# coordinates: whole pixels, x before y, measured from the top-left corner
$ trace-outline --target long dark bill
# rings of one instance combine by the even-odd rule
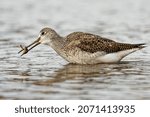
[[[32,49],[41,43],[39,42],[40,38],[38,38],[38,39],[34,41],[34,42],[29,45],[24,47],[21,45],[20,44],[21,49],[18,53],[22,52],[23,51],[22,55],[20,56],[22,56],[27,53]]]

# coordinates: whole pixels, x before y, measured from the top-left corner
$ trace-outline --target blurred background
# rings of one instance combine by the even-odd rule
[[[150,37],[150,0],[0,0],[0,99],[150,99],[150,55],[149,51]],[[80,65],[73,65],[69,64],[55,53],[51,48],[41,45],[34,49],[26,55],[22,57],[18,54],[20,44],[27,45],[35,40],[39,34],[39,32],[45,25],[54,29],[61,35],[64,36],[75,31],[80,31],[94,33],[120,42],[137,43],[145,43],[149,46],[125,58],[123,62],[119,64],[87,65],[84,66]]]

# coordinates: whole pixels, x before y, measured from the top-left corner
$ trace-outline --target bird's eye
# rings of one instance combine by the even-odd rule
[[[44,35],[45,33],[46,32],[42,32],[41,35]]]

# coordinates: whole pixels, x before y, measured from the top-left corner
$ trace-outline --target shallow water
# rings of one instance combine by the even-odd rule
[[[149,8],[150,1],[146,0],[114,0],[116,1],[108,0],[67,0],[63,1],[57,0],[46,0],[42,1],[38,0],[12,0],[14,1],[6,0],[0,0],[0,67],[0,99],[150,99],[150,55],[149,50],[150,38],[150,6]],[[116,41],[134,43],[147,43],[148,47],[145,48],[128,56],[119,64],[110,64],[88,65],[75,65],[69,64],[55,53],[51,48],[41,45],[34,49],[26,55],[22,57],[18,54],[20,44],[28,44],[35,40],[43,26],[49,26],[53,28],[62,35],[66,35],[71,32],[76,31],[83,31],[93,33],[116,40]]]

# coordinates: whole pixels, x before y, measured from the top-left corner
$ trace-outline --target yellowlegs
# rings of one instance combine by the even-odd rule
[[[22,52],[22,55],[26,54],[28,52],[33,48],[38,45],[41,44],[49,45],[51,47],[62,57],[66,60],[71,63],[84,64],[89,64],[108,63],[115,63],[119,62],[123,58],[131,53],[132,53],[145,47],[145,44],[141,43],[142,44],[135,44],[121,43],[96,35],[88,33],[80,32],[74,32],[70,34],[65,37],[61,37],[55,30],[45,27],[47,28],[43,28],[40,32],[38,39],[29,45],[25,47],[21,45],[20,44],[21,49],[18,53]]]

